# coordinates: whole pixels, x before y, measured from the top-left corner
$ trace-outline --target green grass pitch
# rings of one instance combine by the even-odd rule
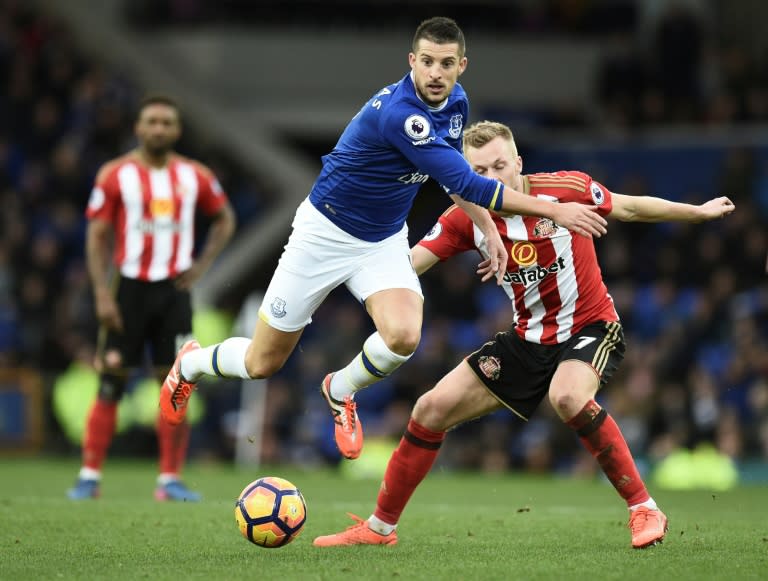
[[[354,547],[319,549],[310,544],[315,536],[338,531],[350,524],[346,511],[368,517],[374,506],[378,480],[347,480],[330,471],[303,471],[293,467],[242,469],[218,465],[190,465],[185,480],[206,496],[200,504],[156,503],[152,497],[156,467],[147,462],[108,461],[100,500],[74,504],[63,495],[77,471],[77,460],[20,460],[0,459],[0,580],[95,579],[350,580],[551,580],[637,580],[768,579],[768,487],[751,486],[720,493],[655,491],[654,495],[670,518],[670,530],[664,544],[641,551],[630,549],[624,504],[605,482],[557,478],[532,478],[511,474],[500,476],[432,473],[417,491],[402,518],[397,547]],[[289,546],[271,550],[254,546],[241,537],[234,520],[234,500],[244,486],[257,477],[277,474],[299,486],[308,504],[308,521],[301,535]]]

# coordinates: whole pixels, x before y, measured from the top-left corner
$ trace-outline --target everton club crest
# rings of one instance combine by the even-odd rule
[[[450,119],[449,135],[454,139],[458,139],[461,134],[463,126],[463,118],[462,114],[454,114]]]
[[[287,314],[285,309],[286,301],[280,297],[276,297],[270,305],[270,310],[272,314],[275,318],[282,318]]]

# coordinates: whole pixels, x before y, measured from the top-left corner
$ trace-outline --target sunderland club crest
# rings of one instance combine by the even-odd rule
[[[534,236],[539,238],[548,237],[552,235],[557,231],[558,227],[551,219],[546,218],[542,218],[537,221],[534,227],[533,232]]]
[[[478,366],[481,372],[489,379],[494,381],[498,380],[500,376],[501,364],[500,360],[496,357],[492,356],[481,356],[478,360]]]

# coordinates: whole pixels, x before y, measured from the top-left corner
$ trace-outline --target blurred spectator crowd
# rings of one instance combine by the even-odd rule
[[[95,324],[83,254],[85,226],[84,212],[95,176],[101,164],[134,148],[133,127],[137,105],[145,93],[128,78],[81,54],[68,30],[22,1],[4,0],[0,3],[0,74],[3,90],[0,96],[0,205],[3,209],[0,236],[0,366],[25,365],[48,370],[63,370],[74,357],[87,357],[95,336]],[[193,123],[188,123],[178,151],[205,161],[225,184],[241,223],[252,219],[270,200],[260,189],[259,178],[244,171],[222,150],[195,133]]]
[[[609,236],[597,242],[603,272],[625,326],[628,348],[626,362],[599,398],[618,420],[635,454],[655,461],[676,449],[710,441],[731,458],[768,460],[768,280],[766,273],[768,206],[768,158],[765,145],[725,150],[712,192],[688,192],[684,198],[698,203],[719,193],[731,195],[738,211],[728,219],[704,225],[648,225],[611,223]],[[80,53],[66,29],[20,2],[0,0],[0,74],[3,84],[0,112],[0,367],[30,366],[52,378],[75,360],[91,361],[96,330],[83,253],[85,224],[83,213],[98,166],[132,147],[133,110],[144,92],[119,71],[109,70]],[[657,16],[657,25],[645,44],[637,42],[637,2],[614,3],[612,42],[616,43],[597,78],[597,116],[607,127],[622,129],[672,123],[730,124],[768,120],[768,81],[762,61],[741,45],[709,46],[706,17],[681,5]],[[511,322],[511,308],[504,293],[491,284],[481,285],[474,274],[476,257],[469,255],[437,267],[423,277],[426,311],[422,343],[412,359],[392,377],[357,397],[368,438],[399,438],[414,400],[467,354]],[[336,462],[329,417],[317,391],[318,380],[353,357],[372,328],[364,311],[341,289],[321,307],[285,369],[269,381],[261,455],[265,462]],[[525,424],[504,411],[451,432],[440,461],[447,467],[488,470],[591,471],[593,464],[545,401],[531,421]],[[189,124],[179,149],[210,164],[230,195],[242,225],[255,218],[270,202],[263,180],[245,171]],[[209,418],[198,427],[192,454],[229,458],[238,434],[233,416],[239,403],[236,385],[208,386],[201,391],[209,401]],[[548,22],[552,33],[573,30],[575,18],[589,35],[589,19],[576,19],[575,6],[607,7],[611,2],[547,2],[555,17],[531,10],[525,23]],[[134,4],[172,10],[214,10],[214,4],[190,0]],[[626,194],[649,194],[641,181],[605,185]],[[215,6],[232,9],[239,2],[218,2]],[[522,10],[539,3],[511,3]]]
[[[673,123],[711,124],[768,121],[768,55],[758,24],[768,13],[748,14],[762,3],[748,2],[740,19],[726,0],[497,0],[451,1],[440,4],[395,0],[383,4],[376,0],[263,0],[257,3],[247,0],[128,0],[122,4],[125,20],[141,30],[209,25],[280,27],[286,29],[331,29],[360,30],[400,27],[411,30],[416,22],[434,15],[436,10],[456,19],[467,34],[471,53],[471,39],[491,34],[524,40],[542,40],[555,37],[588,40],[602,44],[604,56],[595,80],[598,107],[590,111],[570,110],[541,112],[547,123],[560,125],[601,124],[611,129],[636,128]]]

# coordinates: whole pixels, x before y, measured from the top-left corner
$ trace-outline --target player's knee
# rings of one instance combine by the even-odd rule
[[[549,393],[549,400],[556,412],[563,420],[567,420],[571,418],[579,412],[582,407],[578,405],[581,399],[574,390],[568,389],[551,389]]]
[[[261,379],[270,377],[279,371],[285,363],[285,359],[276,357],[262,356],[257,357],[247,354],[245,361],[246,372],[251,379]]]
[[[246,372],[251,379],[261,379],[270,377],[282,368],[288,357],[275,349],[269,350],[260,349],[252,340],[246,350],[244,363]]]
[[[407,326],[403,326],[388,330],[382,336],[389,350],[401,356],[409,356],[415,352],[420,342],[421,333],[419,327]]]
[[[115,349],[109,349],[104,354],[102,362],[102,368],[108,373],[119,370],[123,365],[123,360],[121,352]]]
[[[445,412],[440,405],[439,398],[431,391],[428,392],[419,397],[412,411],[412,419],[425,428],[434,431],[444,431],[448,428],[445,424]]]

